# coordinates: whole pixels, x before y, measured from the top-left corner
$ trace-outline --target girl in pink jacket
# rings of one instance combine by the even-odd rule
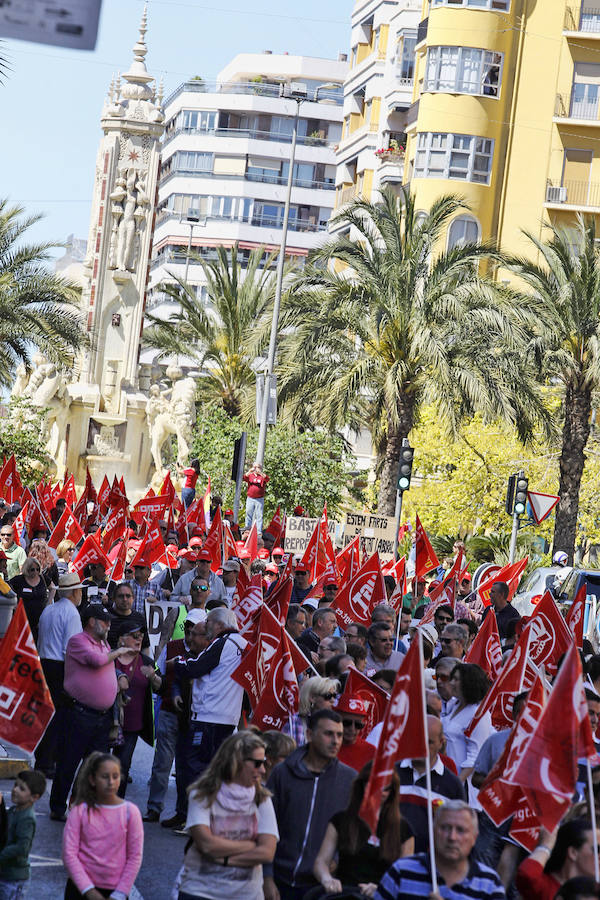
[[[68,816],[63,835],[63,861],[69,876],[64,895],[65,900],[101,900],[106,897],[115,900],[127,900],[142,862],[144,836],[141,815],[137,806],[118,797],[121,772],[119,760],[111,755],[94,751],[82,764],[75,788],[75,799]]]

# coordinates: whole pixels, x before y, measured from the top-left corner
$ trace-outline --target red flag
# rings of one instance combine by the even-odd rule
[[[251,528],[250,532],[247,537],[244,545],[246,549],[250,552],[251,556],[251,562],[257,558],[258,554],[258,549],[257,542],[258,538],[256,521],[254,521]]]
[[[556,665],[561,656],[570,648],[573,642],[573,636],[569,630],[550,592],[546,591],[522,633],[529,642],[529,656],[533,663],[538,666],[544,665],[553,675],[556,670]]]
[[[47,685],[22,601],[19,602],[0,647],[0,733],[2,738],[29,753],[33,753],[54,713],[54,706]]]
[[[283,521],[281,513],[281,506],[278,505],[271,521],[265,530],[268,533],[273,537],[274,542],[274,546],[279,546]]]
[[[158,518],[154,518],[151,524],[148,525],[146,532],[135,556],[131,563],[132,568],[135,564],[151,566],[152,564],[161,560],[166,561],[166,550],[159,524]]]
[[[76,519],[73,512],[67,504],[65,510],[56,524],[49,538],[48,543],[49,547],[56,549],[62,540],[69,540],[76,544],[84,538],[84,533]]]
[[[102,546],[106,553],[110,551],[115,541],[123,537],[127,530],[127,509],[121,505],[115,509],[111,509],[106,524],[102,540]]]
[[[207,531],[210,526],[210,517],[211,495],[211,480],[209,474],[208,478],[207,487],[201,502],[204,515],[204,524]]]
[[[323,512],[311,536],[301,561],[309,569],[310,581],[313,582],[327,571],[331,569],[331,576],[337,580],[337,568],[335,560],[335,555],[328,530],[327,508],[325,504]]]
[[[262,575],[259,573],[253,576],[248,587],[237,596],[238,592],[237,587],[232,600],[232,605],[240,626],[240,631],[249,622],[253,614],[259,609],[263,602],[262,583]],[[240,582],[240,576],[238,576],[238,589]]]
[[[337,553],[336,559],[340,580],[343,583],[351,581],[358,572],[360,568],[360,535],[357,534],[344,549]]]
[[[15,457],[13,453],[10,458],[5,462],[0,472],[0,497],[4,498],[9,505],[19,501],[23,492],[23,487],[17,469]]]
[[[214,573],[221,567],[223,556],[223,527],[221,515],[221,509],[220,505],[217,509],[213,519],[205,542],[202,549],[210,553],[211,557],[211,569]]]
[[[583,632],[586,600],[587,592],[586,583],[584,579],[573,602],[565,618],[566,625],[574,636],[576,645],[580,649],[582,649],[583,641]]]
[[[552,831],[561,819],[555,816],[561,812],[555,808],[548,809],[547,796],[551,795],[570,803],[575,788],[577,773],[577,760],[581,758],[596,759],[596,755],[583,687],[581,661],[576,647],[573,641],[563,661],[547,703],[514,769],[510,774],[510,782],[521,786],[529,803],[545,828]]]
[[[110,557],[112,567],[110,571],[108,580],[117,582],[123,579],[125,571],[128,546],[128,542],[125,540],[121,540],[118,545],[113,548]]]
[[[411,643],[398,671],[383,723],[383,727],[359,814],[369,827],[372,833],[376,833],[378,819],[384,789],[390,782],[395,764],[400,758],[428,759],[429,753],[425,712],[425,701],[421,642],[420,638]]]
[[[385,602],[387,597],[379,560],[379,556],[376,551],[365,563],[352,580],[345,585],[338,593],[335,603],[335,611],[338,618],[338,622],[342,628],[353,622],[364,624],[370,623],[372,610],[377,604]]]
[[[173,484],[172,484],[170,472],[168,471],[160,490],[158,494],[169,498],[169,505],[171,505],[175,496],[175,488]]]
[[[403,604],[403,599],[406,593],[406,561],[405,557],[403,557],[397,562],[402,565],[399,575],[397,575],[397,584],[387,601],[387,604],[395,610],[397,616],[400,615]],[[399,572],[398,568],[396,568],[396,572]]]
[[[106,514],[108,508],[108,499],[110,492],[110,485],[106,474],[105,474],[99,490],[97,499],[101,514]]]
[[[490,592],[494,583],[499,581],[504,582],[509,585],[509,601],[512,600],[528,562],[528,557],[527,557],[512,564],[508,564],[502,568],[493,576],[478,586],[477,592],[485,606],[489,606],[491,602],[490,597]]]
[[[22,536],[25,525],[25,518],[28,512],[29,502],[26,502],[14,521],[12,526],[14,541],[18,546],[22,546],[21,539],[22,541]]]
[[[494,611],[490,610],[487,614],[465,657],[464,662],[481,666],[493,682],[499,676],[502,666],[502,655],[501,644]]]
[[[232,532],[230,523],[226,520],[223,521],[223,549],[224,561],[232,557],[237,557],[238,551]]]
[[[439,566],[439,562],[428,536],[423,527],[417,514],[416,519],[416,550],[415,577],[419,577]]]
[[[80,577],[84,569],[93,559],[100,559],[106,570],[110,570],[111,563],[102,550],[93,535],[88,535],[72,560],[72,564],[74,569]]]
[[[169,496],[158,495],[156,496],[143,498],[135,504],[131,516],[139,525],[146,518],[150,516],[161,518],[170,504]]]
[[[270,610],[277,619],[281,625],[285,626],[293,587],[293,580],[291,577],[283,578],[280,577],[275,585],[266,597],[264,603]]]
[[[442,594],[440,594],[436,600],[428,604],[422,617],[419,621],[418,627],[433,622],[437,609],[442,606],[450,606],[454,612],[455,606],[456,582],[455,578],[446,585]]]
[[[347,677],[343,692],[339,699],[346,696],[356,696],[369,703],[369,711],[365,718],[364,734],[368,734],[384,718],[390,696],[369,678],[354,668],[349,668],[347,672]]]
[[[445,595],[449,597],[451,592],[453,609],[457,580],[460,580],[460,576],[462,565],[463,554],[461,550],[454,561],[452,566],[448,572],[439,583],[429,588],[429,595],[431,600],[434,601]],[[450,602],[448,599],[446,602]]]

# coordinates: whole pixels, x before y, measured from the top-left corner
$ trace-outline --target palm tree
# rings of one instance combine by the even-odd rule
[[[522,437],[527,437],[539,412],[537,388],[523,373],[523,333],[508,295],[477,275],[479,263],[496,257],[492,246],[476,243],[459,244],[444,252],[436,249],[450,220],[464,206],[456,196],[441,196],[426,214],[417,216],[413,198],[405,190],[400,198],[386,189],[379,204],[357,199],[337,215],[336,222],[346,231],[312,255],[312,261],[286,297],[280,326],[284,334],[280,363],[280,399],[288,404],[290,416],[301,424],[318,424],[331,428],[370,428],[381,450],[382,462],[378,506],[380,514],[394,514],[397,476],[402,440],[409,435],[422,403],[433,404],[450,430],[455,433],[461,419],[477,410],[515,424]],[[348,236],[351,227],[358,235],[356,240]]]
[[[34,346],[55,363],[64,365],[85,342],[86,334],[79,308],[80,294],[79,288],[47,270],[45,263],[51,258],[49,251],[59,245],[50,243],[24,244],[23,238],[28,229],[40,219],[40,215],[24,217],[24,208],[12,205],[5,199],[0,201],[0,383],[7,386],[12,380],[16,366],[22,362],[28,365]]]
[[[275,256],[260,249],[251,251],[246,268],[242,267],[236,243],[230,250],[218,246],[216,262],[193,257],[202,267],[205,276],[209,308],[196,296],[193,287],[171,273],[175,283],[163,283],[159,288],[181,306],[166,322],[150,314],[146,317],[152,326],[144,331],[144,344],[161,350],[160,356],[183,354],[197,361],[203,375],[199,383],[199,395],[205,402],[216,401],[233,417],[243,414],[249,418],[256,378],[253,366],[259,349],[256,339],[258,326],[267,318],[273,304],[275,283],[272,267]]]
[[[526,302],[538,322],[529,350],[543,379],[550,384],[560,385],[563,397],[562,443],[559,464],[560,478],[559,489],[560,501],[556,513],[553,550],[565,550],[572,562],[575,547],[580,487],[585,461],[585,451],[590,432],[593,392],[600,388],[600,257],[596,242],[596,226],[594,217],[584,218],[578,216],[575,228],[567,232],[549,224],[552,236],[544,243],[531,234],[526,234],[539,255],[540,263],[524,258],[513,258],[508,261],[508,269],[518,274],[530,291],[526,296]]]

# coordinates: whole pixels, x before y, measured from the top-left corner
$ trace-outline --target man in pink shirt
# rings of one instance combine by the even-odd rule
[[[90,604],[82,615],[83,631],[70,638],[66,646],[64,688],[67,707],[65,711],[62,733],[59,740],[56,775],[52,787],[50,798],[50,819],[64,821],[68,795],[79,763],[93,751],[109,752],[109,734],[113,720],[112,709],[118,690],[114,660],[129,651],[124,647],[111,650],[107,640],[111,617],[107,610],[100,604]]]
[[[269,477],[262,472],[262,467],[256,460],[252,467],[243,477],[243,481],[248,484],[245,527],[247,529],[251,528],[254,520],[256,521],[258,535],[262,535],[263,515],[264,501],[266,486],[269,481]]]

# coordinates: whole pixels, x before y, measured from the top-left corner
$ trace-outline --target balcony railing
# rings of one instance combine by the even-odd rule
[[[207,129],[187,128],[181,127],[173,130],[166,135],[163,142],[163,148],[179,134],[214,136],[233,138],[248,138],[285,143],[291,143],[292,135],[287,133],[267,132],[254,129],[221,128]],[[299,135],[296,142],[307,146],[326,147],[331,146],[326,138]]]
[[[262,96],[276,98],[280,98],[280,85],[266,82],[229,82],[223,83],[191,80],[182,84],[166,99],[164,106],[167,106],[183,93],[220,93],[225,94]],[[327,90],[319,90],[318,101],[343,105],[343,91]]]
[[[575,7],[567,7],[565,13],[564,30],[585,33],[596,33],[600,34],[600,9],[587,9],[583,10],[579,5]]]
[[[600,99],[577,99],[572,91],[571,95],[558,94],[556,98],[555,111],[555,116],[559,118],[567,118],[594,121],[599,121]]]
[[[583,208],[596,207],[600,207],[600,183],[596,183],[585,181],[578,181],[566,180],[561,182],[548,181],[546,191],[546,202],[554,204],[564,204]]]
[[[409,106],[406,116],[406,126],[410,125],[417,120],[418,116],[419,106],[420,101],[418,100]]]
[[[341,191],[338,195],[338,206],[345,204],[350,202],[358,197],[357,189],[357,185],[351,185],[341,190]]]
[[[175,167],[162,175],[160,181],[161,187],[173,178],[179,176],[190,177],[213,178],[221,180],[241,180],[287,186],[287,176],[262,175],[249,173],[237,175],[215,173],[211,171],[192,170],[184,168]],[[335,184],[331,182],[314,181],[296,178],[292,181],[294,187],[309,189],[335,191]]]
[[[244,223],[254,226],[270,228],[282,228],[282,219],[265,215],[254,214],[247,216],[238,216],[234,218],[227,216],[207,215],[207,221],[215,221],[235,223]],[[311,222],[305,219],[290,217],[288,227],[291,231],[310,232],[320,232],[326,229],[326,224]],[[182,213],[167,209],[165,209],[156,214],[156,226],[168,220],[174,219],[180,222]]]

